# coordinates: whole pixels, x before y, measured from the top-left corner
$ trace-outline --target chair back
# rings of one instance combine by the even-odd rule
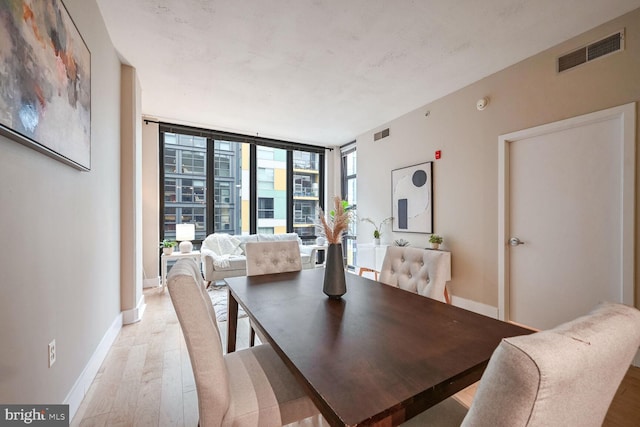
[[[168,288],[186,343],[195,379],[198,399],[199,415],[199,426],[221,425],[230,403],[230,393],[228,373],[223,356],[223,348],[216,320],[215,312],[210,298],[204,287],[204,283],[197,262],[193,259],[182,258],[178,260],[168,274]]]
[[[410,247],[388,246],[380,273],[380,282],[397,287],[440,301],[445,303],[445,287],[447,279],[447,271],[445,255],[443,252]]]
[[[640,310],[620,304],[601,303],[587,315],[549,330],[529,335],[504,339],[495,351],[481,380],[471,407],[464,420],[462,426],[582,426],[601,426],[614,396],[640,345]]]
[[[251,276],[294,271],[300,271],[302,267],[300,251],[298,242],[293,240],[285,240],[281,241],[247,242],[245,248],[246,258],[247,276]]]

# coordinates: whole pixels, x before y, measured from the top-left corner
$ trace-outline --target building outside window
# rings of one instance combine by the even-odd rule
[[[313,153],[301,151],[293,151],[293,229],[300,236],[304,243],[309,244],[315,243],[316,233],[315,223],[316,215],[316,210],[319,204],[320,198],[320,194],[319,190],[320,186],[320,155],[317,153]]]
[[[219,177],[232,177],[231,170],[232,165],[232,160],[233,156],[229,154],[216,153],[214,160],[214,167],[215,175]]]
[[[164,186],[164,208],[163,235],[165,239],[175,240],[175,225],[183,223],[195,223],[196,241],[206,238],[206,172],[206,139],[201,137],[171,133],[166,132],[164,136],[164,173],[165,179]]]
[[[258,185],[258,189],[265,190],[274,190],[274,179],[275,173],[274,169],[270,168],[259,167],[257,173]]]
[[[287,151],[283,149],[256,146],[257,168],[257,228],[273,228],[275,234],[287,233]]]
[[[248,199],[248,174],[244,172],[245,168],[245,157],[248,157],[249,144],[232,141],[219,140],[214,141],[214,168],[213,172],[214,204],[214,227],[213,232],[237,235],[248,233],[249,229],[248,211],[242,207]]]
[[[273,198],[262,198],[262,197],[258,199],[258,218],[267,218],[271,219],[274,218],[274,202]]]

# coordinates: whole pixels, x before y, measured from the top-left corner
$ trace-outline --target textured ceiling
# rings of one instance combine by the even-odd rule
[[[223,130],[321,145],[339,145],[350,141],[360,134],[506,67],[640,6],[640,0],[398,0],[246,0],[97,0],[112,40],[123,60],[136,68],[142,87],[142,113],[163,120]]]

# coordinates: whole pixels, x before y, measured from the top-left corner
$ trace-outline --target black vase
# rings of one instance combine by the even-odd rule
[[[341,243],[329,244],[326,252],[325,271],[323,291],[330,299],[340,299],[346,292],[346,285],[344,264]]]

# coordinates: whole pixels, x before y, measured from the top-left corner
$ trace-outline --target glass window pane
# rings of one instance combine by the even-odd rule
[[[274,218],[274,198],[258,198],[258,218]]]
[[[214,156],[214,177],[232,177],[232,163],[234,163],[235,156],[232,154],[224,154],[216,153]]]
[[[175,224],[186,223],[192,223],[196,225],[196,240],[204,238],[206,233],[206,138],[165,132],[164,137],[165,146],[163,154],[165,177],[163,185],[165,210],[163,225],[164,239],[175,240]]]
[[[243,158],[248,159],[249,144],[230,141],[214,140],[214,232],[219,232],[237,235],[249,233],[249,211],[242,210],[244,205],[249,206],[249,165],[243,162]]]
[[[165,132],[164,135],[164,141],[165,145],[168,144],[177,144],[177,139],[176,134],[172,133]]]
[[[304,243],[311,243],[316,238],[315,219],[315,214],[319,201],[319,154],[302,151],[293,151],[293,169],[294,173],[293,184],[293,227],[295,232],[302,238]]]
[[[357,164],[357,155],[355,150],[346,155],[346,175],[354,175],[356,174]]]
[[[274,169],[270,168],[258,168],[257,175],[258,185],[258,189],[273,190],[274,188]]]
[[[357,203],[356,181],[355,177],[347,180],[347,189],[346,200],[348,201],[349,205],[356,205]]]
[[[257,147],[257,195],[258,199],[257,214],[257,228],[268,227],[273,228],[275,234],[287,233],[287,184],[286,180],[287,166],[287,150],[265,147]]]
[[[262,147],[258,146],[256,152],[257,150],[257,157],[258,159],[269,160],[274,160],[275,154],[276,149],[268,147]],[[284,150],[279,150],[282,151]]]
[[[164,167],[165,173],[172,173],[176,172],[176,150],[173,148],[165,148],[164,153],[165,151],[164,160]]]
[[[342,169],[341,173],[343,194],[342,197],[346,200],[350,206],[357,207],[356,165],[357,167],[357,150],[347,151],[342,153]],[[357,248],[356,243],[357,225],[357,221],[351,221],[347,232],[343,239],[343,248],[347,261],[347,265],[351,268],[357,265]]]

